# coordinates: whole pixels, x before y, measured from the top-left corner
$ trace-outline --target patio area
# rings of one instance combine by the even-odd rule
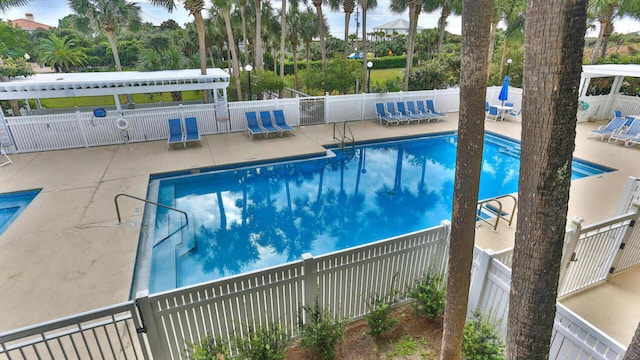
[[[121,302],[128,300],[144,203],[129,199],[121,199],[123,223],[118,225],[113,200],[115,194],[124,193],[145,199],[150,174],[243,162],[324,153],[323,145],[334,144],[331,125],[316,125],[296,128],[296,136],[249,141],[244,132],[203,136],[202,146],[166,151],[166,142],[162,141],[12,155],[13,164],[0,169],[1,193],[42,187],[42,192],[0,238],[0,332]],[[574,181],[571,190],[568,218],[579,216],[589,224],[612,217],[627,176],[640,176],[639,150],[586,138],[587,133],[602,123],[578,123],[575,157],[618,169],[613,172]],[[566,303],[572,310],[597,325],[622,344],[627,345],[640,318],[640,306],[637,301],[640,288],[626,292],[631,296],[628,304],[614,306],[625,311],[621,318],[613,318],[613,313],[592,310],[611,308],[607,294],[591,294],[591,290],[572,296]],[[376,120],[349,123],[357,141],[457,130],[458,115],[453,113],[444,121],[431,124],[393,127],[381,127]],[[500,250],[512,246],[515,229],[502,226],[495,233],[486,226],[478,229],[476,242],[482,247]],[[516,122],[488,123],[486,130],[520,139],[520,124]],[[635,279],[635,274],[627,272],[618,277]],[[628,286],[640,287],[637,282],[624,280]],[[607,325],[612,329],[626,329],[609,332]]]

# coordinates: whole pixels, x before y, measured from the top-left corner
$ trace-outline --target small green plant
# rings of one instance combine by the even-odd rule
[[[430,320],[434,320],[439,317],[444,313],[445,305],[445,299],[446,291],[444,287],[443,280],[444,278],[442,274],[436,274],[429,272],[409,290],[408,296],[415,300],[413,306],[415,315],[424,316]]]
[[[203,336],[199,344],[187,342],[189,358],[193,360],[222,360],[230,358],[230,352],[226,343],[219,337],[214,338],[212,335],[208,334]]]
[[[392,300],[393,293],[387,296],[382,297],[375,295],[371,299],[367,306],[369,313],[364,316],[369,327],[367,334],[375,338],[379,337],[397,325],[401,318],[399,317],[392,317],[391,314],[392,306],[396,302]]]
[[[466,360],[497,360],[504,359],[504,355],[505,345],[498,333],[496,322],[485,318],[477,311],[475,311],[472,318],[467,320],[464,327],[464,332],[462,346],[462,354]]]
[[[390,356],[394,357],[409,356],[414,354],[419,343],[409,335],[404,335],[395,345],[390,353]]]
[[[285,331],[275,324],[253,331],[252,327],[248,329],[248,336],[244,337],[239,337],[234,340],[238,351],[238,355],[240,359],[277,360],[284,360],[285,356],[284,352],[289,339]]]
[[[343,336],[345,331],[343,320],[335,320],[327,310],[320,308],[317,298],[313,306],[305,306],[304,310],[308,313],[309,323],[302,325],[301,334],[301,345],[306,348],[318,354],[323,359],[333,359],[335,355],[336,346]]]

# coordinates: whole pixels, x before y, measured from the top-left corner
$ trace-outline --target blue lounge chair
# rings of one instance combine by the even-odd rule
[[[184,118],[185,124],[185,138],[184,140],[186,148],[186,143],[191,142],[197,142],[201,144],[201,139],[197,125],[197,121],[195,117]]]
[[[385,110],[384,105],[383,103],[376,103],[376,110],[380,123],[381,126],[384,120],[385,123],[386,121],[386,127],[387,125],[388,127],[389,123],[394,123],[398,126],[399,121],[398,117],[390,114]]]
[[[489,106],[490,108],[489,102],[485,101],[485,112],[488,112],[489,110]]]
[[[259,125],[257,117],[256,112],[246,112],[245,115],[247,122],[247,132],[250,139],[253,140],[253,136],[256,134],[262,134],[267,139],[268,132]]]
[[[417,106],[419,111],[420,111],[424,114],[429,118],[429,121],[434,120],[439,121],[439,117],[433,114],[427,109],[425,107],[425,102],[420,100],[415,102]]]
[[[443,118],[447,116],[446,114],[439,112],[435,111],[433,100],[426,100],[427,109],[431,112],[430,113],[438,117],[438,122],[439,120],[439,118]]]
[[[397,104],[398,113],[403,117],[408,119],[407,123],[411,123],[409,122],[416,120],[414,121],[419,122],[422,118],[418,115],[406,110],[405,105],[405,103],[401,101],[398,101]]]
[[[619,117],[623,117],[621,111],[619,110],[614,110],[614,117],[619,118]]]
[[[275,133],[279,136],[282,136],[283,132],[282,130],[273,125],[273,122],[271,118],[271,114],[270,111],[260,111],[260,117],[262,128],[266,130],[267,132],[267,138],[269,133]]]
[[[500,121],[500,114],[496,106],[490,106],[489,111],[486,115],[485,120],[486,120],[497,122],[499,119]]]
[[[283,111],[283,110],[278,109],[273,111],[275,123],[275,125],[279,128],[284,132],[289,132],[293,134],[294,130],[294,128],[287,124],[285,118]]]
[[[412,119],[408,117],[404,116],[398,111],[396,110],[395,103],[390,101],[391,102],[387,102],[387,112],[391,114],[392,116],[396,116],[399,122],[405,123],[409,123]]]
[[[630,147],[636,144],[640,143],[640,119],[635,119],[627,129],[621,129],[614,131],[609,138],[608,143],[614,143],[618,141],[624,141],[626,147]]]
[[[425,120],[428,122],[430,121],[431,117],[415,107],[415,102],[413,101],[407,101],[406,103],[408,111],[417,116],[418,116],[419,120],[420,121]]]
[[[169,135],[167,143],[167,148],[170,149],[171,145],[178,143],[182,143],[184,148],[186,146],[184,142],[184,138],[182,129],[182,125],[180,119],[169,119],[168,121],[169,131]]]
[[[593,130],[589,132],[587,138],[595,137],[598,136],[602,142],[606,137],[610,136],[625,125],[626,119],[621,117],[616,117],[611,119],[607,125],[601,126],[597,129]]]
[[[512,108],[514,107],[514,103],[510,102],[505,102],[504,106],[505,105],[507,107],[512,107]]]

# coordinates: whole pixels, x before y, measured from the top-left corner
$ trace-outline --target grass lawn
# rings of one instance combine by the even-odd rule
[[[104,106],[115,105],[115,101],[113,96],[106,95],[104,96],[80,97],[52,98],[41,99],[42,106],[46,108],[71,108],[75,106],[82,107]],[[132,94],[134,103],[149,103],[162,101],[165,102],[169,102],[173,101],[170,93],[155,93],[150,96],[150,94]],[[200,91],[185,91],[182,94],[185,101],[202,99],[202,95]],[[126,96],[120,96],[121,104],[126,104]],[[31,103],[32,107],[35,108],[35,103]]]
[[[371,81],[383,83],[387,80],[395,78],[402,80],[404,75],[404,68],[393,68],[389,69],[371,69]]]

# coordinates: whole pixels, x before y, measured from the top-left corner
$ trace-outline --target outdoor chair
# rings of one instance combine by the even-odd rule
[[[184,118],[185,130],[185,146],[186,148],[186,143],[191,142],[197,142],[201,144],[201,139],[197,125],[197,121],[195,117]]]
[[[490,108],[489,102],[485,101],[485,112],[488,112],[489,110],[489,106]]]
[[[624,141],[626,147],[630,147],[636,145],[640,140],[640,120],[635,119],[631,124],[626,130],[619,129],[611,134],[608,140],[609,143],[614,143],[618,141]]]
[[[521,121],[521,109],[516,111],[515,109],[510,111],[505,115],[510,119],[516,119],[519,121]]]
[[[376,103],[376,112],[380,122],[380,125],[382,125],[384,120],[385,124],[386,123],[385,127],[389,125],[389,123],[394,123],[397,125],[399,124],[399,120],[398,117],[390,114],[385,110],[384,105],[383,103]]]
[[[7,160],[4,160],[1,164],[0,162],[0,167],[2,167],[6,165],[11,164],[13,163],[11,159],[8,156],[6,152],[5,148],[1,143],[0,146],[0,157],[3,157]]]
[[[512,108],[514,107],[514,103],[512,102],[505,102],[504,106],[508,107],[512,107]]]
[[[270,111],[260,111],[260,118],[262,126],[262,128],[266,130],[267,132],[267,138],[270,133],[275,133],[279,136],[281,137],[283,133],[282,129],[278,128],[275,126],[273,124]]]
[[[250,139],[253,140],[253,136],[257,134],[262,134],[267,139],[268,132],[259,125],[256,112],[250,111],[252,112],[246,112],[245,115],[247,122],[247,133]]]
[[[439,121],[440,117],[434,114],[429,110],[426,108],[425,107],[425,103],[426,102],[418,100],[420,101],[416,101],[417,106],[419,111],[420,111],[426,115],[429,119],[429,121],[434,120],[437,122]]]
[[[485,119],[486,120],[497,122],[499,119],[500,121],[500,114],[496,106],[490,106],[489,111],[486,116]]]
[[[167,143],[167,147],[169,150],[172,144],[182,143],[184,148],[186,146],[184,142],[184,137],[183,133],[182,126],[180,119],[169,119],[168,121],[169,131],[169,135]]]
[[[404,123],[409,123],[412,119],[408,117],[404,116],[398,111],[396,110],[395,103],[391,101],[390,101],[386,103],[387,107],[387,112],[397,117],[398,121]]]
[[[397,103],[397,109],[399,114],[403,117],[408,119],[407,123],[411,123],[409,122],[416,120],[414,121],[419,122],[421,120],[421,116],[406,110],[405,106],[405,102],[399,101]]]
[[[620,118],[618,117],[623,117],[621,111],[619,110],[614,110],[614,117]]]
[[[433,100],[426,100],[427,109],[434,115],[440,118],[446,117],[447,115],[443,113],[439,112],[436,111],[434,105]],[[439,122],[439,119],[438,120]]]
[[[415,115],[417,115],[419,121],[421,121],[425,120],[429,122],[431,118],[429,115],[418,109],[416,109],[414,101],[407,101],[406,103],[408,111]]]
[[[607,125],[600,126],[598,129],[593,130],[589,132],[587,138],[600,137],[600,141],[604,141],[605,137],[611,136],[615,132],[622,128],[625,125],[626,119],[621,117],[616,117],[611,119]]]
[[[285,117],[283,111],[284,110],[279,109],[273,111],[275,123],[275,125],[279,128],[284,132],[289,132],[293,134],[293,133],[295,129],[286,123]]]

